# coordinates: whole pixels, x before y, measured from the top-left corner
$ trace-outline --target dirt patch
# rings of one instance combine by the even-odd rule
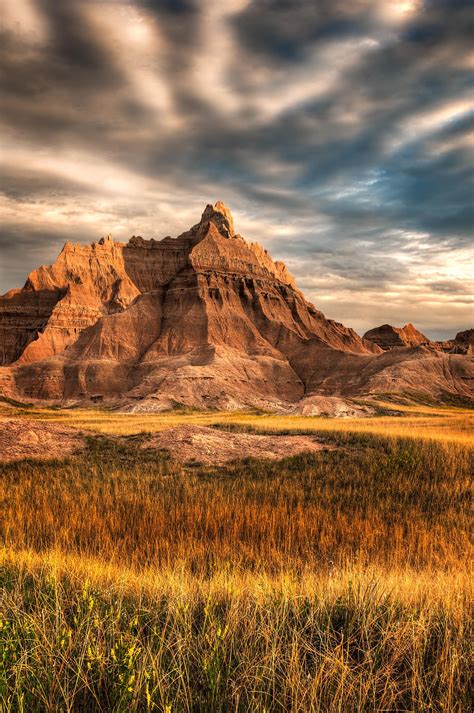
[[[0,461],[8,461],[29,458],[63,458],[84,446],[84,439],[77,430],[59,425],[45,422],[22,419],[0,418]]]
[[[168,449],[172,457],[182,462],[196,461],[205,464],[215,465],[222,464],[235,459],[250,457],[276,460],[303,452],[315,452],[331,448],[320,443],[316,437],[297,435],[293,436],[263,435],[229,432],[207,427],[183,425],[175,428],[165,430],[155,434],[149,438],[142,444],[142,448]]]

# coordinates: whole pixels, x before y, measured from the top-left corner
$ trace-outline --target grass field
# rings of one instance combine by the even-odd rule
[[[2,545],[0,566],[2,579],[0,700],[7,711],[344,711],[468,711],[470,707],[469,666],[472,612],[471,570],[472,412],[452,408],[404,407],[404,415],[345,420],[242,414],[171,413],[153,415],[31,409],[14,415],[66,422],[102,434],[90,436],[86,452],[63,461],[25,461],[1,465]],[[245,460],[222,467],[183,467],[163,454],[138,450],[138,439],[118,441],[108,437],[156,430],[183,422],[219,424],[219,428],[319,432],[337,449],[275,462]]]
[[[392,437],[397,436],[401,437],[457,443],[474,446],[474,410],[460,408],[394,404],[379,401],[377,405],[384,415],[367,418],[354,418],[346,419],[323,417],[310,417],[234,412],[204,412],[179,410],[161,413],[120,413],[115,411],[75,409],[60,410],[35,408],[8,410],[7,414],[22,415],[28,418],[50,421],[108,435],[129,435],[157,431],[183,424],[208,425],[220,424],[263,431],[294,432],[318,432],[365,433]]]

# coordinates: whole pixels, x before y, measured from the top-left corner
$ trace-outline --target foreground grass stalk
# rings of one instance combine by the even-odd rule
[[[108,578],[82,583],[84,572],[55,557],[29,557],[12,551],[3,555],[2,572],[3,583],[1,639],[3,654],[0,689],[7,710],[177,710],[278,710],[282,711],[373,710],[468,710],[469,590],[467,579],[458,583],[453,603],[446,607],[436,575],[405,573],[413,582],[415,594],[405,587],[387,593],[382,572],[370,580],[361,572],[341,573],[335,586],[328,590],[324,576],[317,584],[314,576],[301,580],[255,578],[242,584],[237,573],[226,582],[188,578],[182,588],[183,574],[159,573],[140,589],[140,579],[120,585]]]

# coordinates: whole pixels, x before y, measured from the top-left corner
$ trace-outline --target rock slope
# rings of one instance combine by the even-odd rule
[[[114,242],[110,236],[90,245],[67,243],[54,264],[33,270],[22,289],[9,292],[0,299],[0,334],[1,344],[0,391],[16,398],[47,400],[58,402],[107,401],[122,407],[144,410],[169,408],[177,404],[217,408],[259,407],[289,409],[313,396],[352,397],[387,391],[418,391],[439,397],[445,393],[472,396],[472,360],[461,354],[444,354],[410,325],[410,341],[396,351],[372,338],[361,338],[352,330],[327,318],[304,298],[284,264],[273,260],[260,245],[248,242],[235,232],[232,215],[221,202],[206,207],[198,223],[175,239],[147,240],[134,235],[127,244]]]

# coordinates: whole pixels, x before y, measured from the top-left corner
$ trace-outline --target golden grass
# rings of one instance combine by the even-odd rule
[[[407,571],[391,577],[380,571],[338,573],[334,578],[241,575],[217,574],[205,580],[172,572],[145,572],[142,578],[122,568],[114,569],[101,562],[54,554],[42,556],[15,552],[2,554],[0,565],[4,586],[0,640],[3,654],[0,666],[0,696],[8,711],[179,711],[216,711],[291,711],[295,713],[345,711],[469,711],[470,597],[467,579],[439,573],[435,576]]]
[[[80,429],[111,435],[131,435],[143,432],[154,432],[185,424],[200,425],[225,424],[249,427],[262,430],[285,431],[364,433],[382,436],[420,439],[474,446],[474,410],[449,407],[441,407],[396,405],[380,402],[378,406],[395,410],[404,416],[388,415],[346,419],[323,417],[310,417],[233,412],[184,412],[177,411],[158,413],[124,413],[99,410],[74,409],[66,410],[51,410],[36,408],[24,412],[10,409],[7,413],[64,424]]]
[[[291,711],[295,713],[341,711],[468,711],[470,694],[469,661],[472,630],[471,515],[473,449],[471,443],[472,411],[404,407],[405,416],[342,420],[245,414],[110,414],[105,412],[32,410],[23,417],[53,420],[108,434],[129,434],[157,430],[181,423],[220,423],[220,428],[321,432],[338,449],[290,458],[278,463],[247,460],[219,468],[197,466],[188,470],[164,455],[140,450],[137,442],[91,436],[86,453],[62,461],[1,464],[0,497],[2,504],[2,546],[0,550],[0,706],[9,711],[213,711]]]
[[[238,570],[227,567],[216,569],[208,575],[190,575],[185,562],[172,568],[152,567],[137,569],[116,562],[50,549],[44,552],[4,547],[0,549],[0,568],[14,569],[26,575],[46,573],[53,582],[68,578],[78,585],[111,592],[118,596],[126,596],[141,600],[156,601],[165,596],[171,600],[186,602],[198,598],[211,599],[226,596],[250,599],[263,605],[272,598],[292,601],[309,597],[333,605],[350,586],[356,591],[368,591],[376,585],[379,595],[389,596],[405,606],[413,607],[423,605],[434,607],[442,605],[446,611],[454,611],[472,599],[474,584],[469,568],[461,568],[456,571],[402,567],[396,569],[371,566],[362,567],[355,565],[317,572],[309,568],[297,574],[289,570],[271,574],[264,571]]]
[[[206,573],[223,566],[271,571],[348,566],[352,562],[385,566],[456,567],[469,546],[469,514],[466,509],[472,452],[459,444],[393,439],[387,441],[367,434],[333,434],[340,449],[316,455],[303,455],[278,463],[263,461],[229,464],[226,469],[194,468],[191,473],[162,454],[140,450],[136,442],[93,440],[87,453],[63,463],[20,462],[4,466],[0,492],[4,503],[4,538],[7,545],[42,551],[52,548],[104,558],[142,568],[154,563],[169,568],[185,562],[192,573]]]

